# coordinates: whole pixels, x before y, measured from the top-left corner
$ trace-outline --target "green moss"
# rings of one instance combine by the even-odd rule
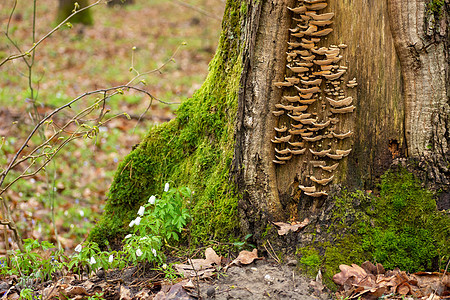
[[[209,67],[209,74],[205,82],[192,98],[185,101],[178,109],[176,119],[150,129],[146,137],[135,150],[130,153],[119,166],[108,194],[108,200],[103,217],[88,237],[103,246],[105,240],[113,241],[117,238],[121,238],[128,231],[127,223],[134,217],[138,207],[147,200],[150,195],[159,193],[166,182],[178,186],[189,186],[195,193],[190,207],[193,220],[190,229],[192,243],[198,243],[217,238],[228,238],[238,233],[238,219],[237,210],[238,196],[230,179],[229,172],[233,154],[234,140],[233,136],[242,58],[240,40],[240,1],[228,1],[223,24],[224,27],[217,52]]]
[[[318,250],[313,247],[306,247],[298,250],[296,254],[301,256],[300,257],[299,262],[299,267],[301,271],[307,274],[312,277],[316,276],[317,273],[320,268],[322,261],[319,253]]]
[[[408,272],[438,269],[440,263],[445,262],[450,258],[450,217],[441,212],[437,211],[433,194],[423,188],[413,175],[404,170],[400,169],[388,172],[381,178],[380,193],[377,197],[360,191],[350,193],[344,190],[340,195],[334,198],[335,203],[331,219],[331,224],[328,228],[328,235],[325,242],[317,243],[312,245],[324,255],[320,263],[323,268],[325,282],[330,286],[334,285],[330,278],[339,271],[338,266],[342,264],[360,264],[366,260],[382,263],[387,270],[397,267]],[[299,253],[310,251],[309,246],[299,250]]]
[[[427,7],[428,12],[433,12],[431,13],[440,14],[442,11],[443,13],[443,8],[445,4],[445,0],[432,0],[428,2]]]

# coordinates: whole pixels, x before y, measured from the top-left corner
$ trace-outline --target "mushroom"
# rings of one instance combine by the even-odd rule
[[[292,124],[290,125],[294,128],[298,128],[297,129],[303,128],[303,124]]]
[[[308,99],[312,98],[313,94],[314,93],[302,94],[301,93],[299,94],[300,98],[304,99]]]
[[[311,23],[310,24],[318,26],[325,26],[330,25],[334,22],[330,20],[319,21],[321,20],[313,20],[309,22]]]
[[[308,105],[313,103],[318,99],[310,99],[306,100],[299,100],[299,103],[303,104],[307,104]]]
[[[319,151],[315,151],[311,149],[308,150],[312,153],[312,154],[320,157],[324,157],[327,154],[331,152],[331,149],[323,150]]]
[[[324,191],[317,191],[319,192],[315,192],[309,193],[310,192],[305,192],[305,195],[312,197],[316,197],[316,198],[324,196],[328,196],[328,194]]]
[[[300,29],[301,31],[301,28],[297,26],[298,27],[292,28],[290,28],[289,31],[294,33],[299,31]]]
[[[334,17],[334,13],[330,12],[332,13],[317,14],[313,10],[313,12],[310,11],[308,12],[309,11],[305,12],[305,15],[309,16],[315,20],[321,20],[319,21],[329,20]]]
[[[318,179],[313,176],[310,177],[311,180],[316,183],[324,186],[328,184],[333,180],[334,176],[333,174],[332,176],[328,178]]]
[[[284,115],[284,110],[280,110],[282,111],[272,111],[273,115],[278,116],[282,115],[283,113]]]
[[[300,101],[300,97],[298,96],[283,96],[284,99],[290,102],[295,103],[293,102],[298,102]]]
[[[307,110],[308,106],[309,105],[303,105],[299,106],[294,106],[294,108],[292,109],[294,113],[294,114],[298,112],[302,112],[306,110]]]
[[[274,138],[276,139],[271,141],[273,142],[276,143],[288,142],[290,140],[291,136],[292,135],[286,135],[288,136],[281,137],[279,138],[275,136]]]
[[[306,94],[311,93],[316,93],[320,91],[320,88],[316,86],[309,88],[300,88],[297,86],[295,86],[296,89],[302,93]]]
[[[337,46],[342,49],[348,48],[347,47],[347,45],[342,43]]]
[[[315,47],[315,45],[313,42],[312,44],[308,43],[299,43],[301,44],[299,45],[305,49],[311,49]],[[295,34],[292,34],[292,36],[295,36]]]
[[[298,37],[299,38],[304,36],[305,35],[303,31],[299,32],[290,34],[295,37]]]
[[[297,121],[299,121],[303,124],[306,125],[310,125],[318,119],[314,119],[310,118],[308,119],[301,119]]]
[[[299,188],[303,191],[308,193],[312,193],[316,191],[316,187],[314,186],[308,187],[302,186],[304,185],[299,185]]]
[[[322,71],[312,72],[313,75],[315,75],[319,76],[331,74],[331,71],[329,70],[324,70]]]
[[[286,87],[293,86],[294,84],[290,82],[286,81],[288,82],[274,82],[273,85],[280,88],[282,87]]]
[[[343,156],[341,155],[328,153],[328,154],[325,155],[330,158],[335,160],[339,160],[343,158]]]
[[[310,131],[315,132],[319,130],[320,130],[320,128],[310,127],[306,128]]]
[[[328,74],[321,75],[324,77],[329,80],[335,80],[342,76],[345,72],[345,70],[342,70],[342,71],[332,74],[326,75]]]
[[[302,5],[302,6],[297,7],[293,8],[288,7],[288,9],[295,13],[301,13],[306,12],[306,7]]]
[[[336,138],[340,139],[344,139],[349,137],[352,136],[353,132],[351,131],[347,131],[349,132],[341,134],[337,134],[333,132],[332,131],[332,135]]]
[[[305,119],[300,115],[298,116],[288,114],[289,117],[296,121],[301,121]]]
[[[274,127],[274,130],[280,133],[286,132],[287,131],[287,127],[285,126],[284,126],[280,128]]]
[[[294,42],[288,42],[288,45],[292,47],[296,48],[300,46],[300,43]]]
[[[349,68],[346,66],[339,65],[339,69],[343,69],[346,70]],[[350,83],[350,82],[349,81],[349,83]]]
[[[300,79],[296,77],[286,77],[285,80],[286,80],[290,83],[294,84],[298,84],[300,81]]]
[[[313,43],[315,42],[306,38],[302,38],[301,41],[304,43]]]
[[[340,53],[340,49],[338,48],[334,48],[327,50],[325,53],[325,54],[327,57],[327,58],[331,57],[335,57]]]
[[[289,154],[291,150],[288,148],[282,150],[278,150],[276,147],[275,150],[277,153],[282,155]]]
[[[326,59],[324,60],[313,60],[314,63],[318,65],[330,65],[333,61],[333,59]]]
[[[320,165],[324,165],[327,163],[324,161],[313,160],[308,162],[314,167],[319,167]]]
[[[311,5],[305,4],[304,7],[305,5],[308,10],[320,10],[325,8],[329,5],[326,2],[325,3],[321,3],[309,4]]]
[[[328,166],[319,166],[321,169],[326,171],[331,172],[333,171],[338,167],[339,163],[335,163],[334,165]]]
[[[352,84],[347,84],[347,87],[352,88],[356,87],[358,84],[356,83]]]
[[[311,33],[312,36],[325,36],[332,32],[334,30],[331,28],[327,28],[325,29]]]
[[[291,150],[291,153],[295,155],[301,155],[305,153],[306,149],[307,148],[305,148],[301,149]]]
[[[310,35],[318,30],[318,27],[315,25],[309,25],[309,27],[304,31],[302,32],[306,35]]]
[[[299,66],[304,67],[308,67],[308,68],[313,66],[313,63],[309,62],[301,62],[296,64]]]
[[[327,121],[323,123],[314,123],[314,122],[311,124],[317,128],[322,129],[330,125],[330,120]]]
[[[306,61],[312,61],[315,57],[315,55],[312,55],[308,56],[301,56],[301,60],[302,59]]]
[[[291,110],[295,107],[291,105],[285,105],[278,103],[279,104],[275,104],[275,107],[279,109],[290,110]]]
[[[337,117],[335,118],[329,118],[329,119],[333,125],[338,123],[340,121]]]
[[[339,155],[343,155],[343,157],[345,157],[349,155],[352,150],[353,149],[350,149],[346,150],[338,150],[334,151],[337,152],[335,153]]]
[[[305,129],[290,129],[289,132],[290,134],[295,135],[301,135],[307,130]]]
[[[314,80],[308,81],[304,80],[300,80],[300,82],[304,85],[320,85],[322,81],[322,79],[316,79]]]
[[[298,147],[304,147],[304,142],[288,142],[291,146]]]
[[[319,136],[311,137],[304,137],[303,139],[309,142],[313,142],[321,140],[324,137],[321,135],[317,135]]]
[[[325,54],[328,49],[329,48],[323,47],[322,47],[318,49],[311,49],[312,52],[319,55],[325,55]]]
[[[334,58],[333,59],[333,63],[336,63],[340,61],[343,57],[344,56],[338,56]]]
[[[326,2],[326,0],[304,0],[304,2],[308,4],[312,4],[322,2]]]
[[[309,137],[313,135],[315,133],[311,132],[306,132],[299,134],[303,137],[301,138],[308,137]]]
[[[328,97],[326,97],[331,106],[336,107],[342,107],[350,105],[352,102],[352,97],[348,97],[341,100],[334,100]]]
[[[273,160],[272,159],[273,163],[283,165],[287,163],[284,161]]]
[[[310,56],[311,54],[312,53],[308,50],[294,50],[294,53],[298,54],[302,56]]]
[[[288,68],[292,70],[295,73],[302,73],[310,70],[308,69],[310,68],[302,67],[292,67],[288,66]]]
[[[333,69],[334,67],[334,65],[321,65],[320,68],[321,66],[321,70],[329,71]]]
[[[353,111],[355,108],[356,107],[352,105],[352,106],[345,107],[341,108],[330,108],[330,111],[333,113],[338,114],[349,113],[353,112]]]
[[[288,156],[283,156],[283,157],[275,155],[276,159],[280,161],[286,161],[291,159],[292,157],[292,155]]]

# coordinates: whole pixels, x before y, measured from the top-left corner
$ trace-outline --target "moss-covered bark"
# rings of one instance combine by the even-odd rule
[[[90,235],[90,239],[104,245],[105,241],[115,242],[120,240],[127,231],[129,222],[141,204],[147,201],[150,195],[160,193],[166,181],[175,186],[188,185],[195,193],[190,209],[193,221],[191,234],[197,242],[216,237],[225,237],[237,233],[238,223],[237,208],[238,198],[229,174],[234,146],[233,132],[237,103],[237,96],[242,65],[241,24],[242,20],[241,1],[228,1],[223,22],[223,30],[217,52],[210,64],[209,74],[203,85],[192,98],[184,102],[177,111],[177,117],[170,122],[151,128],[147,136],[136,149],[129,154],[119,166],[108,195],[108,201],[102,218]]]

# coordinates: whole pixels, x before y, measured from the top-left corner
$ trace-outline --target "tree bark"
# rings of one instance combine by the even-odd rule
[[[197,170],[213,176],[230,173],[239,194],[238,210],[241,231],[253,233],[256,239],[260,238],[270,221],[298,220],[325,212],[327,195],[343,187],[363,189],[373,189],[382,174],[399,158],[418,158],[434,174],[443,188],[448,181],[449,105],[448,42],[448,2],[441,14],[439,34],[434,31],[431,44],[420,42],[424,27],[426,2],[418,0],[408,0],[405,11],[402,1],[328,0],[326,8],[316,10],[317,14],[334,13],[332,24],[315,28],[308,23],[311,17],[304,12],[295,13],[288,9],[303,5],[303,1],[285,0],[257,1],[229,1],[224,17],[221,41],[208,78],[198,95],[184,104],[175,120],[164,128],[152,130],[138,149],[134,150],[118,170],[110,192],[111,204],[107,205],[108,214],[116,216],[140,204],[129,199],[143,199],[154,192],[156,182],[169,179],[178,184],[195,185],[198,199],[209,199],[206,203],[198,201],[199,210],[213,206],[208,218],[204,230],[216,230],[224,223],[216,222],[218,216],[223,212],[217,204],[232,203],[233,196],[222,186],[209,190],[197,180]],[[223,124],[235,123],[234,139],[226,139],[211,120],[226,118]],[[321,64],[329,57],[309,50],[312,41],[315,51],[325,47],[333,61],[331,74],[321,74]],[[302,114],[310,114],[313,123],[303,125],[311,135],[304,137],[295,132],[303,123],[295,118]],[[198,169],[192,167],[200,161],[197,155],[205,155],[209,160],[220,153],[222,165],[202,163]],[[285,77],[306,81],[322,80],[319,85],[299,82],[296,86],[276,87],[277,83],[286,83]],[[309,104],[290,102],[287,97],[299,97],[299,90],[306,98],[317,99]],[[292,60],[304,56],[298,62],[307,66],[301,75],[288,68],[297,66]],[[325,28],[333,29],[329,34],[309,35]],[[351,102],[343,106],[334,103],[350,97]],[[294,37],[294,33],[309,30],[303,37]],[[156,175],[155,170],[165,170],[170,175]],[[299,186],[317,189],[315,193],[303,190]],[[232,163],[228,163],[229,148],[233,151]],[[301,110],[304,105],[306,109],[295,117],[294,110]],[[234,117],[236,93],[237,97],[236,119],[229,119]],[[190,123],[199,128],[193,134]],[[147,181],[135,188],[142,177]],[[405,22],[412,14],[414,23]],[[291,58],[295,50],[304,51]],[[181,178],[170,174],[189,174]],[[236,92],[235,83],[238,79],[240,88]],[[149,170],[141,166],[148,161]],[[311,87],[317,86],[317,90],[307,91]],[[284,127],[286,132],[274,131]],[[102,232],[114,233],[110,228]],[[278,153],[288,148],[288,153]]]

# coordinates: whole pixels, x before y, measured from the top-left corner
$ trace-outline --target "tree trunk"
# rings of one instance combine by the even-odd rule
[[[432,169],[440,184],[448,184],[449,126],[448,3],[434,17],[440,29],[426,36],[424,29],[426,2],[409,0],[403,9],[404,1],[329,0],[326,8],[317,10],[317,14],[333,13],[332,24],[308,23],[312,17],[310,13],[295,13],[287,8],[301,7],[301,1],[287,0],[263,1],[229,1],[225,12],[221,40],[207,79],[201,89],[181,106],[176,119],[168,123],[151,129],[147,137],[120,165],[110,191],[104,217],[91,234],[91,240],[118,239],[126,233],[126,226],[141,203],[151,195],[159,192],[167,180],[177,185],[188,185],[196,192],[192,210],[193,217],[192,232],[200,241],[232,235],[239,231],[253,233],[258,240],[264,235],[271,221],[301,220],[307,216],[323,214],[330,204],[326,197],[344,186],[353,189],[372,189],[382,175],[397,158],[417,158]],[[284,77],[300,81],[296,86],[276,87],[288,82]],[[305,69],[290,69],[297,58]],[[332,65],[330,72],[320,73],[322,66]],[[305,31],[303,39],[293,35]],[[333,32],[326,34],[325,28],[331,28]],[[297,130],[305,129],[303,137]],[[317,85],[308,81],[321,80]],[[298,22],[306,27],[296,28]],[[429,45],[421,40],[434,42]]]
[[[71,15],[75,7],[76,1],[79,5],[79,9],[88,6],[89,4],[88,0],[76,0],[78,1],[70,0],[59,0],[59,4],[58,8],[57,17],[56,19],[58,23],[62,22],[65,19],[70,15]],[[88,9],[77,14],[70,19],[69,22],[74,23],[80,23],[86,25],[92,25],[93,21],[90,9]]]

